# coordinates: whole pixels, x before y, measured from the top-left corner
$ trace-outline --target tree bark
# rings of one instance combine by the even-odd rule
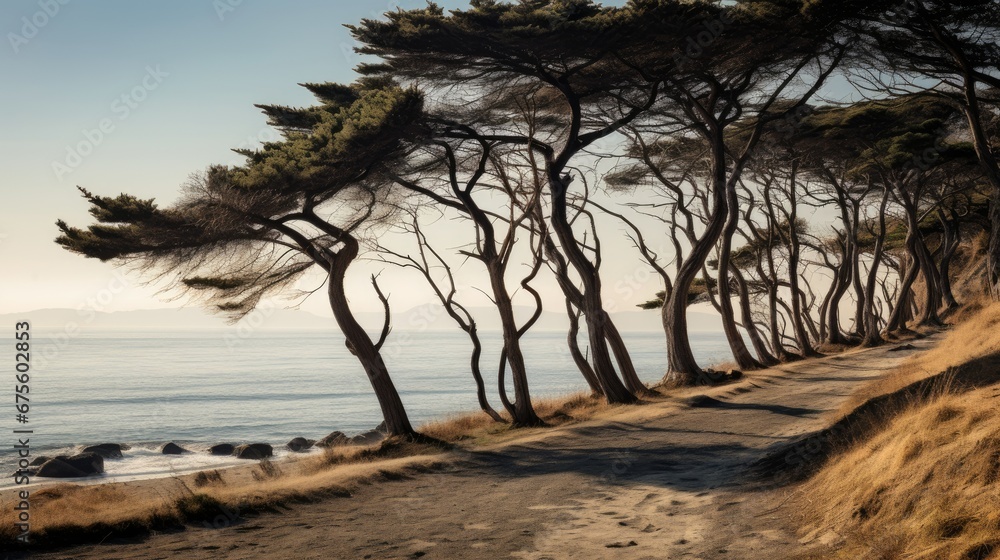
[[[336,253],[329,252],[329,273],[328,292],[330,305],[334,316],[350,347],[362,365],[376,395],[385,423],[387,432],[393,436],[411,436],[416,434],[411,425],[400,397],[389,375],[385,364],[378,349],[369,336],[353,315],[348,302],[344,285],[347,269],[360,252],[357,241],[350,237],[341,240],[344,246]]]
[[[885,215],[889,197],[889,190],[885,189],[880,206],[879,217],[879,230],[876,240],[872,263],[870,267],[864,291],[865,311],[864,319],[865,323],[864,335],[862,346],[867,347],[873,347],[882,345],[884,340],[879,331],[879,317],[875,307],[875,293],[878,277],[878,273],[884,252],[886,232],[886,220]]]
[[[693,246],[689,256],[682,265],[675,280],[674,288],[664,306],[664,327],[667,340],[668,370],[664,382],[682,385],[691,385],[696,383],[703,371],[698,365],[693,354],[687,328],[687,317],[688,299],[691,285],[722,234],[728,220],[727,195],[728,197],[725,143],[720,131],[712,143],[712,156],[713,176],[711,184],[711,193],[714,208],[702,236]]]
[[[742,321],[744,326],[744,330],[747,332],[756,353],[758,357],[758,361],[765,367],[770,367],[776,365],[781,362],[769,352],[767,346],[761,336],[756,327],[750,303],[749,292],[747,284],[741,272],[736,268],[732,268],[733,276],[736,281],[738,289],[740,293],[739,297]]]
[[[594,370],[608,403],[634,403],[638,398],[619,380],[606,342],[607,336],[606,313],[603,306],[600,277],[595,267],[580,248],[568,219],[567,212],[567,194],[569,178],[560,176],[562,165],[554,165],[550,161],[547,172],[551,202],[551,219],[552,227],[569,262],[576,270],[581,279],[583,287],[581,295],[580,307],[585,317],[593,360]]]
[[[728,220],[722,235],[722,244],[719,255],[718,276],[719,304],[725,334],[734,357],[740,369],[745,370],[758,369],[763,366],[749,351],[743,337],[736,324],[733,306],[730,279],[730,266],[732,250],[732,239],[737,230],[740,218],[736,188],[729,188],[727,194],[727,206]],[[747,329],[752,328],[752,323],[749,323]]]
[[[792,325],[801,356],[814,357],[822,355],[814,349],[811,343],[802,317],[803,313],[800,296],[799,279],[799,266],[801,250],[797,229],[797,164],[793,161],[790,181],[789,198],[790,211],[789,218],[789,282],[792,300]]]

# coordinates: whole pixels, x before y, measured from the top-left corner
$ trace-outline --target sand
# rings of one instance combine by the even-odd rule
[[[752,373],[739,383],[708,389],[687,389],[669,402],[625,408],[608,418],[537,432],[504,444],[453,451],[441,457],[444,466],[435,472],[353,487],[349,497],[292,505],[278,512],[255,515],[217,528],[193,527],[136,541],[116,540],[33,556],[37,558],[151,559],[330,558],[504,558],[535,559],[786,558],[828,551],[842,540],[837,534],[798,535],[794,513],[784,506],[794,487],[764,488],[746,476],[746,466],[774,446],[829,425],[834,411],[858,385],[878,377],[904,359],[936,343],[938,336],[912,342],[916,349],[890,353],[890,347],[858,351]],[[710,395],[720,402],[712,408],[692,408],[682,400],[696,394]]]

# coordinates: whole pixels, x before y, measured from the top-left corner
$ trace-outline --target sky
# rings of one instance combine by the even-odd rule
[[[423,0],[333,2],[317,0],[176,0],[159,2],[56,0],[4,0],[0,5],[0,27],[5,39],[0,48],[0,107],[0,314],[47,308],[91,308],[109,311],[180,306],[134,273],[123,274],[110,265],[68,253],[55,244],[57,218],[81,227],[92,222],[76,189],[78,185],[101,195],[133,194],[169,205],[188,176],[214,163],[238,164],[242,159],[229,150],[278,138],[254,104],[309,105],[314,99],[297,83],[354,80],[352,69],[360,60],[344,25],[379,16],[387,10],[421,7]],[[620,241],[607,255],[605,287],[612,307],[633,308],[661,288],[617,230],[607,232]],[[394,304],[405,309],[432,300],[429,291],[415,278],[390,269],[383,277]],[[378,310],[381,304],[370,293],[368,275],[386,266],[364,263],[351,273],[350,293],[360,294],[351,301],[357,310]],[[485,278],[467,262],[460,274],[461,290],[482,305],[484,297],[475,289]],[[325,297],[311,297],[302,308],[325,313]],[[546,298],[560,298],[553,282],[542,287]],[[467,1],[438,1],[445,8],[467,7]],[[315,288],[323,278],[316,276],[304,280],[303,289]]]
[[[313,97],[297,83],[330,81],[351,82],[358,57],[352,51],[354,42],[343,25],[378,16],[388,10],[423,6],[418,0],[338,2],[315,0],[174,0],[161,2],[56,0],[6,0],[0,4],[0,29],[5,39],[0,48],[0,107],[0,267],[0,313],[55,307],[75,308],[108,288],[117,293],[108,310],[176,306],[142,285],[134,274],[120,280],[110,265],[72,255],[53,244],[59,217],[77,226],[90,223],[87,206],[75,190],[77,185],[107,196],[127,192],[165,204],[176,198],[179,186],[189,175],[213,163],[240,163],[230,148],[249,147],[277,137],[253,103],[309,105]],[[440,5],[460,8],[468,3],[451,0]]]

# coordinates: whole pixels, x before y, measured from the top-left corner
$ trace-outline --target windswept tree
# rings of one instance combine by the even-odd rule
[[[423,99],[418,92],[384,84],[306,84],[322,104],[304,109],[270,106],[263,107],[274,125],[282,128],[284,139],[244,153],[248,161],[240,167],[215,166],[185,186],[179,201],[165,208],[134,196],[102,197],[83,190],[97,224],[78,229],[60,221],[58,243],[70,251],[101,260],[134,266],[151,278],[171,279],[183,293],[202,297],[210,307],[236,320],[253,310],[264,297],[287,292],[305,272],[316,265],[326,272],[329,303],[350,351],[358,358],[378,399],[389,434],[409,437],[415,434],[380,352],[390,330],[388,302],[373,279],[374,288],[386,309],[386,321],[377,340],[370,336],[352,314],[345,288],[346,274],[362,249],[361,237],[369,228],[384,227],[394,213],[396,195],[385,172],[388,163],[403,155],[404,139],[413,132],[412,122],[420,115]]]
[[[808,102],[837,66],[845,48],[830,36],[826,22],[803,16],[802,5],[796,2],[750,2],[727,5],[705,2],[684,3],[701,10],[696,16],[674,20],[674,26],[651,26],[645,39],[647,55],[636,62],[646,75],[664,81],[659,100],[637,123],[652,138],[664,130],[676,133],[677,129],[703,145],[709,163],[707,172],[699,178],[712,208],[705,226],[689,250],[676,276],[664,310],[668,364],[667,381],[682,384],[696,382],[701,371],[692,351],[687,329],[688,291],[722,238],[734,235],[740,216],[738,186],[743,173],[767,125],[783,121]],[[749,355],[733,328],[729,339],[740,355]],[[695,42],[709,28],[711,40]],[[730,323],[728,304],[724,309]]]
[[[434,93],[434,105],[445,109],[477,102],[489,109],[475,136],[456,122],[449,135],[524,146],[533,152],[549,201],[549,225],[564,259],[576,274],[581,287],[579,307],[586,323],[594,370],[606,398],[613,403],[633,403],[637,398],[619,379],[607,341],[609,317],[604,307],[601,277],[595,262],[572,224],[569,194],[574,177],[570,170],[573,161],[598,142],[612,135],[637,117],[656,100],[661,80],[647,80],[642,70],[619,62],[623,53],[649,47],[637,43],[640,28],[669,23],[673,16],[689,9],[675,2],[629,4],[626,8],[604,8],[588,0],[503,2],[475,0],[469,10],[446,12],[434,3],[423,9],[388,13],[388,21],[365,20],[350,30],[361,43],[360,53],[379,57],[380,63],[358,68],[363,73],[396,77],[421,83]],[[531,131],[517,125],[522,121],[517,99],[526,99],[546,110]],[[627,369],[629,362],[619,360],[618,367]]]
[[[860,39],[855,44],[857,82],[877,96],[918,93],[935,95],[952,102],[963,111],[974,149],[987,183],[992,186],[990,211],[991,231],[988,253],[989,284],[994,297],[1000,297],[1000,171],[995,144],[989,133],[989,124],[996,116],[998,99],[995,92],[1000,86],[1000,4],[993,0],[908,0],[844,1],[822,0],[811,3],[810,10],[837,18]]]

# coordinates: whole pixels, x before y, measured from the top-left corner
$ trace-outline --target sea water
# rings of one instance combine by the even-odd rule
[[[235,338],[230,331],[92,331],[67,340],[41,330],[33,336],[30,423],[14,425],[13,406],[7,422],[14,429],[29,428],[32,456],[72,453],[80,446],[111,442],[131,445],[124,458],[105,461],[108,477],[146,477],[239,463],[233,457],[212,457],[206,450],[216,443],[264,442],[273,445],[279,457],[287,453],[282,448],[292,437],[320,438],[337,429],[349,435],[376,427],[382,421],[377,401],[356,358],[345,348],[343,336],[331,331],[271,331]],[[381,351],[413,425],[479,408],[470,371],[471,342],[463,332],[392,332]],[[532,397],[554,397],[585,391],[587,386],[570,357],[564,332],[533,332],[522,339]],[[625,333],[624,337],[640,377],[648,383],[661,379],[666,358],[663,333]],[[490,401],[500,410],[496,387],[501,339],[499,333],[480,333],[485,348],[481,363]],[[722,333],[692,333],[695,355],[705,365],[732,358]],[[10,447],[0,454],[0,471],[7,475],[16,470],[15,452]],[[163,456],[158,448],[170,441],[195,452],[180,456]],[[0,487],[13,485],[13,477],[3,476]]]

